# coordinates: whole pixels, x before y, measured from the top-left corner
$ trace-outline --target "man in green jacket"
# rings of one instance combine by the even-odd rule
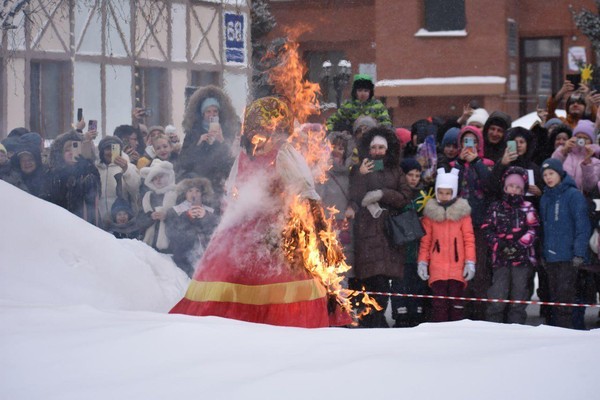
[[[362,115],[371,116],[376,120],[379,126],[391,127],[392,123],[385,105],[380,101],[374,98],[374,84],[371,76],[364,74],[356,74],[354,78],[351,95],[351,99],[344,102],[337,111],[337,112],[330,116],[326,123],[328,131],[344,131],[353,132],[353,125],[356,119]]]

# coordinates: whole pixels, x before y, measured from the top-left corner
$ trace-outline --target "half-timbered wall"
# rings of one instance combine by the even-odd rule
[[[180,128],[185,106],[185,89],[200,75],[214,80],[228,91],[240,115],[247,101],[249,88],[249,0],[37,0],[30,0],[27,19],[21,13],[13,20],[16,28],[0,32],[0,97],[0,138],[5,137],[9,130],[17,126],[36,127],[48,140],[60,133],[48,127],[62,124],[65,131],[75,118],[77,108],[83,108],[86,119],[97,119],[101,134],[111,134],[117,125],[131,123],[132,107],[153,104],[158,107],[149,123],[172,124]],[[227,36],[227,21],[231,19],[242,20],[235,45],[235,57],[230,60],[228,50],[233,35]],[[58,106],[49,102],[60,97],[65,106],[64,117],[32,114],[32,104],[39,110],[56,110]],[[160,76],[160,81],[144,87],[144,78]],[[40,88],[52,88],[52,92],[40,97]],[[63,82],[55,82],[54,76],[62,76]],[[240,44],[244,52],[237,51]]]

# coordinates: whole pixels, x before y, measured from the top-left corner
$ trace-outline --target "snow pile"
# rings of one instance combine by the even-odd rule
[[[166,312],[181,298],[188,284],[188,277],[165,255],[161,255],[142,242],[134,240],[119,240],[61,208],[30,195],[0,180],[0,191],[3,200],[0,208],[3,236],[0,246],[1,261],[0,266],[0,299],[29,304],[75,305],[86,304],[100,309],[123,310],[140,310]]]
[[[2,230],[0,276],[0,399],[22,400],[109,399],[145,400],[201,398],[220,399],[385,399],[389,398],[462,400],[467,399],[505,400],[510,399],[598,399],[596,380],[600,343],[600,330],[585,332],[548,327],[519,326],[467,321],[423,325],[410,329],[305,329],[268,326],[218,318],[166,314],[167,310],[180,299],[189,279],[167,259],[140,242],[118,240],[61,209],[30,196],[0,181]]]

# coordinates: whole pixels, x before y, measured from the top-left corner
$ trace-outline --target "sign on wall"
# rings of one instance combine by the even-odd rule
[[[245,29],[245,19],[243,14],[230,13],[226,12],[224,13],[225,37],[225,61],[229,64],[246,64]]]

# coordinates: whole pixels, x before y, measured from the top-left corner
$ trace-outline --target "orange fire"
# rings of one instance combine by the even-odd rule
[[[338,212],[335,208],[328,209],[330,217],[326,218],[322,206],[315,202],[302,201],[298,196],[292,200],[289,219],[283,233],[284,249],[286,256],[292,265],[307,269],[314,277],[321,281],[338,304],[357,319],[369,313],[372,308],[381,309],[375,300],[364,293],[359,293],[343,288],[344,274],[352,268],[347,264],[333,224],[334,215]],[[310,115],[320,113],[317,95],[320,91],[319,85],[305,80],[306,68],[298,56],[298,42],[290,41],[285,46],[284,53],[280,55],[281,63],[270,71],[270,82],[275,86],[276,92],[285,97],[296,120],[294,133],[289,140],[304,156],[316,182],[324,183],[328,177],[326,173],[330,166],[330,144],[326,139],[326,131],[322,125],[305,123]],[[288,33],[288,38],[296,38],[299,32]],[[353,302],[360,296],[359,308]],[[363,309],[359,314],[358,308]]]

